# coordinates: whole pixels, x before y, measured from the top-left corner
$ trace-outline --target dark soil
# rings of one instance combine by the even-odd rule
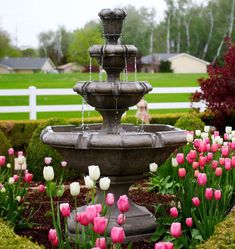
[[[52,248],[50,243],[48,240],[48,232],[50,228],[53,228],[52,222],[52,218],[50,212],[50,203],[49,199],[45,193],[40,193],[36,190],[30,190],[25,198],[25,202],[29,202],[29,209],[33,208],[34,212],[31,221],[36,224],[32,228],[24,229],[17,231],[17,234],[31,238],[32,241],[36,242],[40,245],[44,245],[48,249]],[[146,181],[142,181],[137,184],[131,189],[129,194],[131,199],[137,204],[144,206],[150,211],[154,214],[154,204],[160,204],[158,203],[166,204],[166,207],[171,202],[172,198],[171,196],[161,195],[157,193],[153,192],[148,192],[146,186]],[[154,249],[154,244],[147,241],[140,241],[132,244],[132,249]],[[79,206],[86,205],[86,199],[88,196],[88,192],[85,188],[81,188],[81,191],[77,200]],[[61,202],[59,203],[69,202],[73,209],[73,200],[68,190],[66,190],[63,196],[56,201]],[[29,216],[29,210],[26,210],[25,217]]]

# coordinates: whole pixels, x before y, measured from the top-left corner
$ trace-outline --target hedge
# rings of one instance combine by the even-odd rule
[[[213,234],[209,239],[209,240],[204,243],[204,244],[197,246],[197,249],[207,249],[211,248],[216,249],[234,249],[235,247],[235,210],[233,210],[227,217],[225,220],[217,225]]]
[[[46,123],[48,120],[42,120],[32,121],[28,120],[16,121],[7,121],[3,120],[5,121],[0,121],[0,128],[9,140],[14,148],[14,149],[18,150],[22,150],[26,151],[27,148],[33,133],[38,127]],[[186,114],[184,113],[178,113],[176,114],[159,114],[151,115],[151,119],[150,124],[165,124],[174,125],[179,118]],[[141,123],[134,116],[127,116],[122,119],[122,123],[131,123],[136,125]],[[85,119],[85,124],[98,123],[102,123],[102,116],[98,117],[91,117]],[[72,124],[77,125],[81,125],[81,119],[77,119],[73,118],[74,119],[67,119],[66,122]],[[202,119],[206,119],[209,117],[204,117],[203,114],[196,114]]]
[[[0,249],[41,249],[46,247],[44,247],[34,243],[28,239],[27,238],[16,235],[11,228],[8,227],[5,223],[1,221],[0,224]]]

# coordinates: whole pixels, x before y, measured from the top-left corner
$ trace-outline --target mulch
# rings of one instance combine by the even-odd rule
[[[49,199],[45,193],[40,193],[34,188],[32,188],[25,197],[25,202],[27,202],[30,208],[26,210],[24,216],[27,217],[31,208],[34,210],[33,215],[31,218],[31,222],[35,224],[32,228],[22,229],[15,232],[18,234],[30,238],[33,242],[37,242],[39,245],[43,245],[48,249],[52,248],[50,243],[48,240],[48,232],[50,228],[53,228],[51,215],[50,210],[50,203]],[[160,203],[168,205],[172,201],[172,197],[167,195],[163,195],[153,192],[148,192],[146,185],[146,181],[141,181],[133,187],[131,189],[129,192],[130,197],[136,204],[144,206],[151,212],[154,213],[155,209],[153,204],[158,204]],[[132,249],[153,249],[155,244],[148,241],[140,241],[132,244]],[[77,200],[78,206],[82,206],[86,204],[86,199],[88,196],[88,192],[85,188],[81,188],[81,191]],[[69,202],[72,208],[74,207],[73,203],[74,201],[70,194],[68,188],[62,197],[57,200],[61,203],[65,202]]]

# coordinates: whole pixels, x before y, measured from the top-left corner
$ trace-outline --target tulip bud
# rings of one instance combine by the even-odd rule
[[[220,165],[224,165],[225,163],[225,158],[219,158],[219,163]]]
[[[170,207],[170,216],[174,218],[177,218],[178,216],[178,211],[176,207],[172,207],[171,209]]]
[[[210,130],[210,126],[204,126],[204,132],[208,133]]]
[[[14,156],[14,149],[13,148],[9,148],[8,151],[9,156]]]
[[[16,200],[19,202],[21,202],[21,198],[22,200],[21,196],[16,196]]]
[[[69,203],[61,203],[60,206],[60,211],[63,217],[69,217],[70,215],[70,208]]]
[[[95,206],[97,214],[100,214],[102,211],[102,204],[95,204]]]
[[[150,171],[154,173],[155,172],[156,172],[158,168],[158,164],[154,163],[150,163],[149,165]]]
[[[216,170],[216,169],[218,166],[218,161],[214,160],[213,159],[211,166],[212,164],[212,169],[215,170]]]
[[[170,232],[173,237],[177,238],[181,236],[182,234],[182,232],[181,223],[177,222],[171,224]]]
[[[11,168],[11,164],[9,163],[8,162],[6,166],[8,166],[6,167],[10,169]]]
[[[199,167],[199,163],[197,162],[193,162],[192,164],[192,168],[195,170]]]
[[[93,228],[95,233],[100,234],[104,234],[105,231],[107,226],[108,220],[107,218],[103,217],[95,217],[93,222],[94,226]]]
[[[200,205],[200,201],[198,197],[193,197],[192,200],[194,206],[198,207]]]
[[[108,190],[110,186],[111,181],[109,177],[104,177],[100,179],[99,182],[100,189],[104,191]]]
[[[52,159],[51,157],[45,157],[44,159],[44,163],[47,165],[49,165],[51,163]]]
[[[90,205],[86,207],[86,213],[90,223],[91,223],[93,222],[95,217],[97,217],[97,209],[95,205]]]
[[[186,169],[184,168],[179,168],[178,171],[178,176],[182,178],[184,178],[186,175]]]
[[[125,195],[121,195],[123,196],[120,196],[118,201],[117,202],[118,209],[123,213],[128,211],[130,207],[129,204],[128,197]]]
[[[6,160],[6,157],[4,156],[0,156],[0,167],[4,165]]]
[[[195,130],[195,135],[198,137],[202,136],[201,135],[201,130]]]
[[[111,206],[114,204],[114,195],[112,193],[108,193],[106,196],[106,205]]]
[[[8,181],[8,183],[11,185],[15,183],[13,182],[15,182],[13,177],[10,177]]]
[[[195,178],[197,178],[199,173],[200,173],[199,170],[195,170],[194,175]]]
[[[214,193],[214,199],[216,200],[220,200],[222,195],[221,190],[215,190]]]
[[[178,162],[177,162],[176,158],[172,158],[171,160],[172,164],[173,167],[177,167],[178,166]]]
[[[215,175],[217,176],[221,176],[223,171],[222,172],[222,168],[221,167],[217,167],[215,170]]]
[[[5,187],[2,187],[1,189],[1,193],[5,193],[6,191]]]
[[[45,186],[42,184],[40,184],[38,188],[39,192],[41,193],[45,192]]]
[[[46,181],[52,181],[54,178],[54,171],[53,167],[49,166],[45,166],[43,170],[43,176]]]
[[[95,246],[101,249],[106,249],[106,239],[103,237],[99,237],[101,238],[97,238],[95,244]]]
[[[74,182],[70,184],[70,194],[75,197],[79,195],[80,191],[80,186],[79,182]]]
[[[207,175],[204,173],[199,173],[197,179],[198,185],[201,186],[206,185],[207,181]]]
[[[120,244],[124,242],[125,238],[125,233],[123,227],[113,227],[111,230],[111,237],[112,241],[114,244],[119,243],[120,243]]]
[[[18,182],[19,178],[19,176],[17,175],[13,175],[14,181],[14,182]]]
[[[30,183],[32,181],[33,175],[34,174],[28,173],[27,172],[24,176],[24,180],[26,183]]]
[[[201,138],[204,139],[208,138],[208,136],[209,136],[207,132],[202,132],[201,134]]]
[[[193,223],[193,219],[190,217],[188,218],[186,218],[186,224],[188,227],[192,227]]]
[[[211,188],[206,188],[205,191],[205,196],[207,200],[211,200],[213,196],[213,189]]]
[[[91,180],[95,181],[99,179],[100,175],[100,171],[99,166],[93,165],[89,166],[88,165],[89,176]]]
[[[226,134],[227,133],[231,133],[232,131],[232,127],[230,126],[226,126],[225,129]]]
[[[19,165],[21,165],[22,166],[25,162],[26,160],[24,156],[19,156],[17,160]]]
[[[117,218],[117,222],[120,226],[125,224],[126,222],[126,215],[125,217],[124,213],[120,213],[122,214],[119,214]]]
[[[183,164],[184,162],[184,154],[182,153],[177,153],[176,158],[178,164]]]
[[[66,161],[62,161],[61,164],[62,167],[66,167],[67,166],[67,162]]]
[[[194,137],[193,136],[191,133],[187,133],[186,137],[186,141],[189,143],[193,142]]]
[[[90,189],[94,188],[94,181],[92,180],[91,179],[89,176],[85,176],[84,179],[85,183],[85,187],[88,189]]]

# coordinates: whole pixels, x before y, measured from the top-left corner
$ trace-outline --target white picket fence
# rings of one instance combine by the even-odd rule
[[[32,86],[27,89],[8,89],[0,90],[0,96],[29,96],[29,106],[0,106],[0,113],[15,113],[28,112],[30,120],[37,120],[37,112],[55,112],[78,111],[82,111],[82,109],[87,110],[94,110],[94,108],[90,106],[86,105],[82,106],[83,105],[37,105],[36,96],[56,95],[74,95],[78,94],[71,89],[64,89],[60,88],[56,89],[38,89]],[[164,94],[187,93],[193,93],[197,90],[201,89],[198,87],[159,87],[154,89],[148,94]],[[190,108],[192,107],[190,102],[169,102],[165,103],[148,103],[148,109],[169,109]],[[200,102],[201,103],[193,103],[193,108],[198,108],[202,111],[204,111],[206,106],[204,103]],[[129,108],[132,109],[136,109],[136,106]]]

